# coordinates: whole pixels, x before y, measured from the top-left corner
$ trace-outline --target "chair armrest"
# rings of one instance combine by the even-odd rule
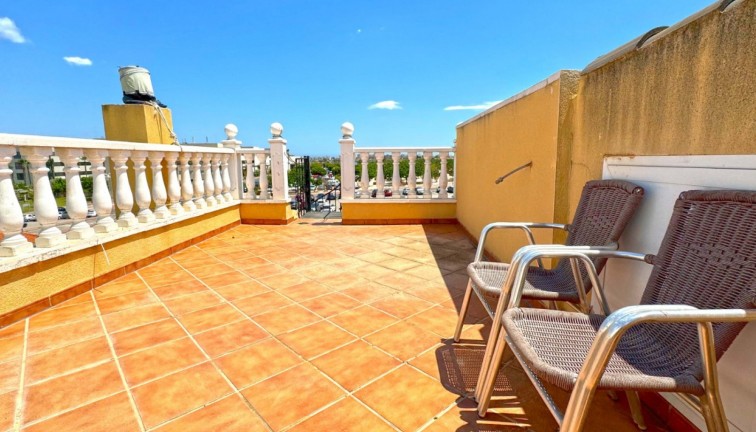
[[[548,223],[520,222],[495,222],[487,225],[482,229],[475,257],[475,262],[481,261],[484,251],[484,245],[489,232],[496,229],[515,228],[523,230],[528,238],[530,244],[535,244],[535,240],[532,233],[531,229],[536,228],[559,229],[566,230],[568,226],[564,224]]]
[[[528,268],[532,262],[544,258],[571,258],[583,263],[588,270],[589,279],[596,290],[598,298],[605,313],[610,311],[601,286],[596,269],[591,257],[620,258],[649,262],[649,255],[640,254],[626,251],[616,251],[616,244],[605,246],[571,246],[549,245],[531,245],[520,248],[514,256],[509,271],[513,274],[508,295],[508,308],[519,306],[526,279]]]

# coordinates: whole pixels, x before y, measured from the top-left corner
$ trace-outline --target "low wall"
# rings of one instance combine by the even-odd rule
[[[285,201],[278,202],[264,201],[244,201],[240,204],[239,211],[241,223],[246,224],[273,225],[285,225],[294,221],[297,217],[297,212],[291,208],[290,203]]]
[[[235,205],[188,219],[136,233],[130,236],[30,264],[1,274],[3,284],[0,299],[0,327],[23,318],[170,255],[174,252],[213,236],[240,223],[239,207]]]
[[[402,199],[388,199],[384,200],[364,200],[342,201],[342,224],[349,225],[373,224],[380,225],[448,223],[456,223],[456,209],[457,205],[455,200],[441,200],[437,199],[424,201],[419,199],[406,200]]]

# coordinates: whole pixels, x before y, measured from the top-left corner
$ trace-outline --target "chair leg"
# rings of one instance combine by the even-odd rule
[[[471,297],[473,293],[472,284],[471,278],[468,282],[467,287],[460,310],[458,320],[453,338],[454,342],[459,342],[465,318],[468,310]]]
[[[499,367],[500,367],[507,344],[504,331],[500,331],[499,334],[494,352],[489,365],[485,380],[482,384],[479,382],[478,388],[481,388],[477,398],[478,404],[478,414],[481,418],[486,416],[495,385]]]
[[[701,398],[703,412],[707,426],[708,431],[713,432],[729,432],[729,428],[718,391],[707,389],[706,393]]]
[[[632,418],[634,422],[640,430],[646,430],[647,428],[643,414],[640,399],[638,393],[635,391],[626,391],[626,395],[628,400]]]

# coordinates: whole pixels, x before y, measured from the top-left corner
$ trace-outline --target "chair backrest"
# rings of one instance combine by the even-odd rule
[[[567,245],[604,246],[617,242],[627,225],[639,206],[644,196],[644,188],[630,182],[619,180],[596,180],[587,182],[583,189],[573,220],[568,229]],[[568,261],[562,260],[554,270],[558,272],[565,272],[566,277],[572,278],[571,268]],[[590,289],[590,283],[586,270],[581,266],[582,277],[586,284],[586,289]],[[594,263],[599,273],[605,264],[606,259],[595,259]]]
[[[653,260],[654,266],[641,300],[641,304],[686,304],[702,309],[742,309],[753,308],[756,301],[756,191],[688,191],[681,194],[675,204],[671,219],[657,256]],[[669,341],[669,346],[677,346],[681,350],[693,349],[693,374],[701,378],[696,325],[666,325],[658,337]],[[713,325],[718,359],[722,355],[745,325],[741,323],[718,323]]]

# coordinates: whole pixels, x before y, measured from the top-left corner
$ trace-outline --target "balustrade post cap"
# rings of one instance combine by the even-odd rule
[[[270,125],[270,132],[273,138],[281,138],[282,136],[283,130],[283,126],[280,122],[275,122]]]
[[[228,140],[234,140],[238,133],[238,127],[235,125],[230,123],[225,126],[224,130]]]
[[[350,122],[344,122],[341,126],[341,131],[344,139],[347,139],[352,138],[354,131],[354,125]]]

